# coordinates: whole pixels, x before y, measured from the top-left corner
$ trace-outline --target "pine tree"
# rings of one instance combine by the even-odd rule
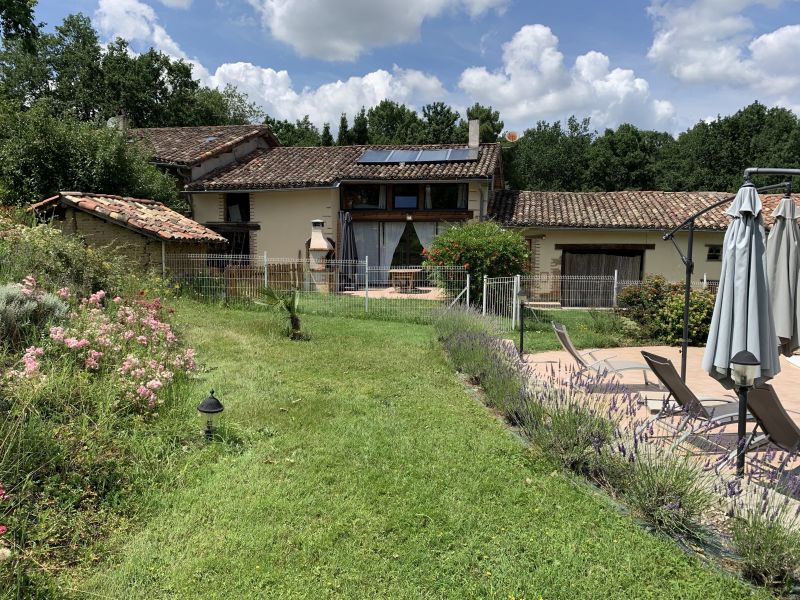
[[[339,129],[337,139],[337,145],[342,146],[349,145],[351,142],[351,134],[349,128],[348,121],[346,112],[341,114]]]
[[[356,144],[368,144],[368,121],[366,109],[362,106],[361,110],[357,114],[354,119],[351,134],[351,143]]]
[[[321,133],[320,140],[321,146],[334,146],[334,139],[331,133],[330,128],[330,123],[325,122]]]

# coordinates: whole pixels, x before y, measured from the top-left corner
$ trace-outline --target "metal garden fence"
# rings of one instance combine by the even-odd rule
[[[462,267],[388,266],[370,264],[368,259],[353,261],[330,260],[318,261],[275,258],[252,255],[195,254],[191,255],[168,255],[165,259],[165,274],[178,285],[181,293],[204,301],[236,306],[263,304],[265,287],[281,292],[296,291],[299,295],[300,312],[310,313],[420,322],[429,322],[439,309],[467,305],[469,301],[469,273]]]
[[[555,318],[558,312],[571,309],[609,310],[617,307],[619,294],[626,288],[642,285],[642,280],[620,280],[615,276],[564,276],[542,274],[538,275],[519,275],[511,277],[485,278],[483,284],[482,314],[497,318],[502,327],[509,329],[517,328],[519,321],[519,303],[516,299],[519,292],[523,292],[526,299],[524,306],[533,313],[534,318],[545,319]],[[709,289],[715,293],[718,281],[704,279],[693,282],[693,288]],[[682,286],[683,282],[677,284]]]

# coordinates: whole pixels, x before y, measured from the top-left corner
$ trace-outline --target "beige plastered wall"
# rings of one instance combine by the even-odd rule
[[[536,274],[561,274],[562,250],[554,247],[559,244],[608,245],[621,244],[654,245],[654,249],[644,250],[644,273],[663,276],[672,281],[682,281],[685,275],[685,268],[677,252],[671,242],[662,240],[662,231],[593,230],[555,229],[537,229],[529,228],[517,230],[531,242],[531,271]],[[695,262],[694,279],[702,279],[704,275],[709,279],[719,279],[721,262],[707,260],[708,245],[722,245],[724,232],[695,232],[693,253]],[[680,233],[676,235],[677,243],[685,253],[687,245],[687,234]]]
[[[251,233],[251,252],[260,255],[266,252],[270,258],[306,258],[305,245],[311,234],[311,220],[320,219],[324,221],[323,235],[336,241],[339,200],[339,190],[334,188],[310,188],[308,189],[255,192],[250,194],[251,221],[259,225],[260,229]]]

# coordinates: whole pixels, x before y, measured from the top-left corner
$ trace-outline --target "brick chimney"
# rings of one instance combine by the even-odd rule
[[[468,148],[478,148],[480,143],[480,121],[477,119],[473,119],[469,121]]]

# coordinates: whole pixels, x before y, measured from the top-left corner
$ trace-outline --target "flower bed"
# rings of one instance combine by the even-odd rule
[[[0,381],[0,483],[0,499],[9,500],[7,489],[14,498],[0,505],[0,556],[9,564],[0,568],[0,587],[13,584],[23,596],[46,592],[52,582],[48,575],[69,564],[117,521],[146,483],[142,473],[148,462],[182,445],[183,423],[178,422],[164,439],[155,434],[159,413],[184,396],[188,374],[197,369],[194,349],[183,347],[169,320],[171,311],[142,293],[128,299],[99,290],[84,297],[75,297],[69,287],[60,287],[55,294],[46,292],[31,275],[20,284],[10,284],[37,313],[39,304],[52,304],[54,296],[66,310],[49,312],[19,338],[24,344],[6,347],[0,358],[5,368]]]

